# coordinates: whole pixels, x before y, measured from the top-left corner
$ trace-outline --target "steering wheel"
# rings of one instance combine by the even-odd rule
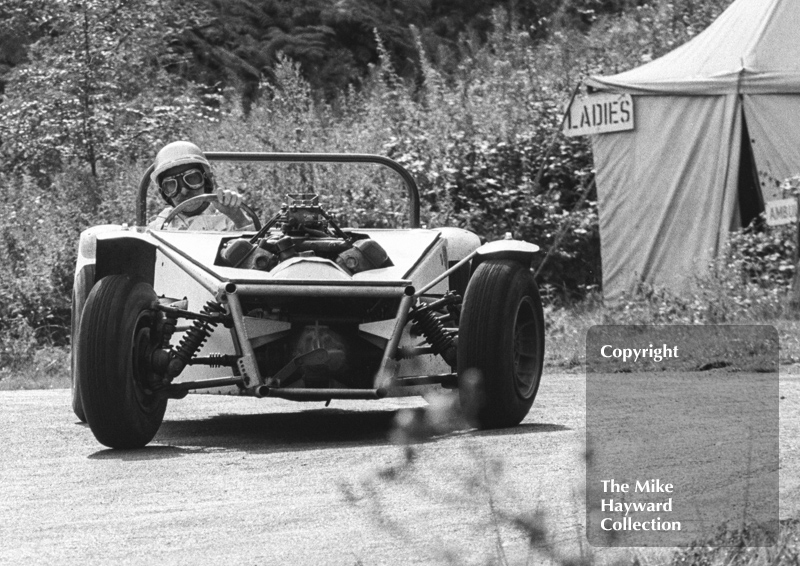
[[[218,198],[216,194],[202,194],[182,202],[173,208],[161,224],[160,229],[164,229],[175,217],[193,204],[205,202],[218,202]],[[241,201],[238,205],[252,221],[256,231],[260,230],[262,226],[260,220],[255,212],[251,207]]]

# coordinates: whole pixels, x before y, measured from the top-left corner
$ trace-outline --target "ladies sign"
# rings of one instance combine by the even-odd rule
[[[632,96],[628,94],[595,94],[585,97],[576,97],[570,107],[564,122],[563,131],[566,136],[574,136],[622,131],[634,129],[634,109]]]

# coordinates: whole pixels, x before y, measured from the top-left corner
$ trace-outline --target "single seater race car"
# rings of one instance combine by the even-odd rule
[[[530,409],[539,388],[544,356],[544,323],[541,299],[530,267],[539,246],[510,238],[482,244],[477,234],[456,227],[421,229],[419,192],[411,174],[397,162],[377,154],[205,153],[209,161],[340,163],[364,163],[388,167],[401,176],[408,194],[409,229],[362,229],[341,227],[320,205],[318,195],[308,192],[288,195],[290,199],[265,222],[244,204],[255,228],[245,232],[180,231],[147,227],[145,215],[152,166],[143,176],[137,196],[137,225],[103,225],[86,229],[80,236],[73,294],[72,337],[72,401],[74,413],[88,424],[99,442],[111,448],[126,449],[146,446],[155,436],[163,420],[168,400],[184,398],[190,391],[327,402],[336,399],[380,399],[388,396],[419,395],[437,388],[457,389],[464,415],[479,429],[519,425]],[[164,221],[164,228],[190,201],[178,205]],[[214,193],[194,198],[214,201]]]

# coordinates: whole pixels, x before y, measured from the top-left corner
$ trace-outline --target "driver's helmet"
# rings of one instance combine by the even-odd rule
[[[211,192],[213,189],[211,167],[203,152],[193,143],[185,141],[177,141],[164,146],[158,153],[155,159],[154,165],[154,169],[151,175],[151,179],[156,186],[159,187],[159,191],[166,202],[171,205],[170,200],[161,192],[161,188],[159,182],[159,177],[170,169],[177,166],[193,163],[200,165],[206,173],[206,177],[209,181],[207,184],[205,192]]]

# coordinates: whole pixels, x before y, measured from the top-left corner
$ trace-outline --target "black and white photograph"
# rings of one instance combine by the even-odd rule
[[[146,565],[753,566],[800,564],[800,2],[794,0],[66,0],[0,0],[0,525],[0,565]]]

